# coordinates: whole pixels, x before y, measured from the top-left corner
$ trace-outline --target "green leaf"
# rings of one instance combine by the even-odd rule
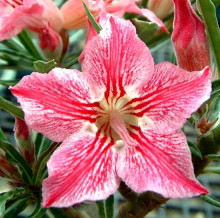
[[[27,31],[25,30],[24,30],[17,36],[18,38],[22,44],[24,46],[31,56],[35,58],[35,60],[44,60],[44,59],[39,52],[32,41],[32,40]]]
[[[15,105],[9,101],[5,99],[0,96],[0,108],[1,108],[15,116],[21,119],[24,119],[24,114],[21,108]]]
[[[209,100],[208,101],[212,100],[217,97],[220,96],[220,79],[213,81],[212,84],[212,92]]]
[[[3,214],[2,218],[14,218],[18,216],[18,214],[19,214],[27,207],[28,203],[28,201],[27,201],[30,197],[30,195],[28,194],[22,194],[17,197],[13,198],[14,199],[8,201],[6,204],[6,209],[4,215]]]
[[[0,217],[2,216],[5,210],[5,206],[6,202],[10,199],[16,194],[20,193],[24,190],[22,189],[17,189],[10,191],[5,193],[4,192],[2,196],[1,194],[0,201]]]
[[[60,144],[61,143],[52,143],[50,147],[45,151],[41,154],[37,160],[35,167],[34,175],[33,180],[34,180],[34,184],[37,186],[41,184],[43,178],[44,172],[46,169],[46,164],[48,161],[53,152],[55,151]]]
[[[94,17],[89,10],[85,2],[83,2],[84,7],[87,15],[93,27],[98,34],[99,34],[102,28],[101,27],[96,21]]]
[[[96,202],[98,207],[99,215],[100,218],[113,218],[114,212],[114,195],[112,195],[107,199],[102,201],[98,201]]]
[[[208,158],[208,159],[215,160],[220,160],[220,153],[219,155],[217,154],[211,154],[204,156]]]
[[[43,73],[47,73],[51,70],[56,67],[57,64],[54,59],[52,60],[51,60],[47,62],[39,60],[34,62],[34,67],[37,72]]]
[[[42,208],[41,205],[41,200],[39,200],[36,205],[34,211],[30,214],[32,215],[30,215],[26,218],[42,218],[45,214],[47,210],[46,208]]]
[[[199,10],[200,11],[204,21],[209,38],[209,41],[213,51],[213,54],[218,70],[220,76],[220,33],[218,23],[217,21],[215,7],[211,0],[199,0],[197,1]]]
[[[63,209],[54,208],[50,208],[49,210],[52,215],[56,218],[69,218],[71,217],[62,210]]]
[[[35,153],[36,157],[39,157],[41,154],[43,152],[50,146],[51,142],[51,140],[47,138],[42,135],[41,142],[39,137],[39,142],[36,142],[40,144],[34,144],[36,145],[35,148]],[[37,141],[37,138],[36,139]]]
[[[158,29],[158,25],[156,23],[152,22],[148,22],[136,19],[135,17],[133,20],[132,18],[132,22],[135,26],[137,31],[137,33],[140,39],[146,43],[152,39],[154,34]]]
[[[18,79],[14,79],[16,80],[0,80],[0,85],[7,86],[8,87],[9,86],[13,86],[17,84],[20,80]]]
[[[13,38],[12,38],[8,40],[3,41],[0,43],[7,47],[13,50],[16,50],[20,52],[25,53],[26,51],[24,48],[18,41],[14,36]]]
[[[220,167],[216,166],[209,166],[211,167],[206,167],[203,171],[203,173],[213,173],[220,174]]]
[[[0,140],[7,141],[9,140],[7,138],[2,130],[1,126],[0,128]]]
[[[198,147],[194,145],[190,142],[187,142],[190,149],[192,153],[193,153],[201,158],[202,158],[202,156],[201,152]]]
[[[219,207],[220,209],[220,199],[218,199],[214,197],[211,195],[204,195],[206,196],[201,196],[202,199],[208,203],[216,207]]]
[[[10,157],[18,166],[21,171],[25,176],[25,177],[28,181],[28,184],[32,184],[32,171],[31,169],[21,154],[9,143],[5,141],[0,140],[0,148],[5,151],[6,154],[10,156]]]

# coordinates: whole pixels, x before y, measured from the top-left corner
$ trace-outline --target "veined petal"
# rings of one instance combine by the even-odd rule
[[[16,86],[10,88],[12,92],[17,98],[20,103],[22,108],[25,113],[25,119],[30,128],[42,133],[54,141],[62,141],[72,134],[81,130],[84,125],[85,121],[95,122],[95,119],[91,116],[96,114],[92,106],[94,106],[93,100],[90,91],[89,80],[87,75],[76,70],[71,70],[55,68],[48,74],[33,73],[29,76],[25,76]]]
[[[171,63],[165,62],[155,66],[155,72],[151,80],[145,85],[143,89],[140,89],[140,97],[132,100],[136,105],[134,108],[137,111],[136,116],[145,117],[147,118],[149,122],[147,122],[144,128],[150,129],[154,129],[158,133],[165,134],[169,134],[182,127],[187,118],[189,118],[192,113],[197,110],[199,106],[209,98],[211,91],[211,72],[209,68],[206,68],[202,71],[188,72],[179,68]]]
[[[8,13],[2,14],[0,16],[0,41],[12,38],[13,37],[19,33],[25,28],[29,28],[34,30],[38,29],[41,25],[41,20],[39,19],[42,15],[44,10],[42,6],[36,3],[29,7],[23,6],[19,6],[14,10],[9,13],[10,11],[8,7],[8,9],[3,11]]]
[[[195,178],[193,172],[193,168],[191,160],[191,155],[184,134],[179,131],[170,135],[162,136],[149,131],[143,133],[140,129],[136,129],[136,133],[131,132],[131,136],[137,141],[136,146],[123,147],[124,149],[119,150],[116,168],[118,176],[133,190],[137,192],[152,191],[160,194],[167,198],[179,198],[190,197],[202,194],[207,194],[208,192]]]
[[[108,142],[106,137],[100,137],[99,133],[98,131],[95,137],[87,133],[81,132],[80,134],[69,137],[54,153],[48,163],[48,167],[49,177],[43,181],[43,207],[67,207],[86,200],[100,200],[105,199],[116,191],[119,185],[120,180],[116,174],[115,169],[116,157],[111,148],[114,142]]]
[[[95,79],[100,89],[106,88],[108,95],[111,91],[115,96],[119,93],[123,93],[132,86],[133,91],[142,84],[150,79],[154,69],[154,65],[152,57],[149,50],[144,43],[140,40],[136,34],[135,28],[130,21],[126,21],[115,17],[110,17],[99,34],[91,39],[87,44],[84,51],[84,60],[82,65],[83,71],[89,73],[94,81]]]

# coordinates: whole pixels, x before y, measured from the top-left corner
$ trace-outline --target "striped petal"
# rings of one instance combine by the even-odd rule
[[[202,194],[206,194],[207,190],[196,180],[193,172],[193,168],[191,160],[191,155],[184,134],[179,131],[170,135],[162,136],[149,131],[143,132],[137,127],[135,133],[131,132],[130,134],[136,141],[135,145],[125,146],[118,154],[116,168],[118,176],[133,190],[137,192],[152,191],[160,194],[167,198],[181,198],[190,197]]]
[[[12,93],[16,96],[21,105],[22,108],[25,113],[25,119],[30,128],[42,133],[49,138],[55,141],[62,141],[72,134],[81,130],[86,121],[94,122],[95,120],[91,116],[97,114],[92,107],[94,103],[92,95],[91,95],[88,76],[76,70],[70,70],[55,68],[48,74],[33,73],[29,76],[25,76],[17,85],[11,88]]]
[[[100,137],[99,132],[94,136],[84,132],[83,132],[78,135],[72,136],[67,139],[63,143],[54,153],[48,163],[48,167],[49,177],[43,181],[43,207],[67,207],[86,200],[101,200],[105,199],[117,190],[120,181],[115,171],[115,167],[116,157],[111,149],[112,142],[108,142],[106,137]]]
[[[142,127],[149,129],[154,129],[158,133],[165,134],[169,134],[181,128],[186,120],[186,119],[190,117],[193,112],[197,110],[199,106],[209,98],[211,90],[211,80],[210,82],[211,73],[210,69],[206,67],[203,71],[197,72],[188,72],[179,68],[178,67],[167,62],[168,63],[162,63],[155,66],[155,72],[152,78],[143,88],[139,90],[140,97],[132,100],[133,104],[137,104],[134,108],[136,112],[136,116],[142,117],[142,119],[146,118],[145,125]]]
[[[132,87],[133,92],[151,77],[154,69],[154,65],[152,57],[149,50],[143,42],[136,36],[135,28],[130,21],[126,21],[115,17],[110,17],[103,28],[99,35],[93,37],[87,44],[84,51],[84,60],[82,65],[83,71],[89,73],[94,80],[97,80],[98,89],[106,89],[108,95],[111,91],[115,95],[127,91]]]

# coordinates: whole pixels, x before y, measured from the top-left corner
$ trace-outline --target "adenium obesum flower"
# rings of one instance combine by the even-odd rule
[[[160,18],[162,19],[169,15],[173,10],[174,7],[173,0],[149,0],[147,4],[147,7],[152,11]]]
[[[39,34],[40,41],[40,45],[42,49],[48,48],[50,51],[54,51],[59,44],[61,43],[61,39],[58,32],[62,29],[63,25],[63,21],[62,16],[59,10],[52,0],[0,0],[0,12],[1,10],[0,19],[0,41],[9,39],[13,37],[19,33],[24,29],[29,29]]]
[[[47,74],[34,73],[25,77],[15,86],[10,88],[12,92],[18,99],[25,114],[25,120],[32,129],[42,133],[53,141],[63,142],[51,157],[48,163],[48,178],[43,181],[43,207],[66,207],[87,200],[98,200],[105,199],[116,191],[122,180],[135,192],[153,191],[161,194],[165,197],[177,198],[190,197],[208,192],[195,178],[190,153],[185,136],[180,129],[188,117],[205,101],[209,98],[211,88],[209,67],[201,71],[187,72],[168,62],[162,63],[155,66],[149,50],[143,42],[139,39],[131,22],[110,16],[99,34],[90,39],[85,47],[84,58],[82,68],[83,73],[76,70],[56,68]]]
[[[182,68],[189,71],[202,70],[206,66],[210,66],[210,56],[207,36],[205,30],[204,24],[197,15],[194,11],[191,5],[190,0],[174,0],[175,6],[175,11],[174,28],[172,38],[173,43],[176,54],[178,65]]]
[[[138,0],[87,0],[83,1],[86,3],[88,7],[92,14],[96,17],[99,15],[101,10],[105,10],[107,12],[115,15],[119,17],[121,17],[127,12],[132,12],[141,15],[145,17],[149,20],[153,22],[156,22],[161,29],[167,32],[166,28],[161,20],[151,11],[145,8],[141,9],[135,3],[140,1]],[[87,24],[87,18],[85,10],[81,0],[68,0],[61,8],[61,13],[64,19],[64,28],[69,29],[79,29],[86,26]]]

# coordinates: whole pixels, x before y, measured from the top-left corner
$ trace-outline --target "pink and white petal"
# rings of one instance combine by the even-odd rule
[[[11,13],[7,13],[9,14],[4,16],[4,15],[0,17],[0,41],[9,39],[13,37],[19,33],[25,28],[29,28],[34,30],[38,29],[41,25],[41,19],[38,19],[42,16],[43,12],[43,7],[40,5],[36,3],[37,4],[34,4],[30,7],[20,6],[16,7],[14,11]]]
[[[110,17],[109,19],[101,31],[100,34],[92,38],[87,44],[84,51],[84,60],[82,64],[83,72],[90,73],[91,77],[98,81],[98,85],[100,89],[106,88],[108,94],[112,92],[114,96],[119,93],[123,94],[126,89],[133,88],[133,91],[151,78],[154,68],[154,63],[150,51],[142,41],[137,36],[135,28],[130,21],[126,21],[120,18]]]
[[[62,141],[74,133],[80,131],[85,124],[86,121],[93,122],[96,120],[91,116],[96,114],[93,108],[94,104],[90,91],[89,80],[87,75],[76,70],[70,70],[58,68],[55,68],[48,74],[33,73],[29,76],[25,76],[16,86],[10,88],[12,92],[18,99],[25,114],[25,119],[30,128],[34,129],[35,131],[43,133],[47,137],[54,141]]]
[[[59,148],[54,152],[47,165],[48,167],[49,177],[43,181],[43,207],[66,207],[88,200],[95,201],[105,199],[116,191],[120,182],[115,170],[116,156],[111,147],[113,142],[107,141],[107,138],[101,138],[98,132],[95,137],[87,133],[81,132],[80,134],[72,136],[65,140]]]
[[[167,198],[181,198],[190,197],[202,194],[207,194],[208,192],[195,178],[191,159],[191,155],[184,134],[179,131],[170,135],[162,136],[149,131],[144,133],[140,129],[135,133],[131,133],[131,136],[140,144],[137,146],[126,146],[118,152],[118,157],[116,165],[116,170],[119,177],[125,182],[128,187],[137,192],[152,191],[160,194]]]
[[[196,111],[202,103],[203,103],[210,97],[211,89],[211,72],[209,68],[206,68],[202,71],[188,72],[184,70],[179,68],[171,63],[165,62],[155,66],[155,72],[152,78],[143,88],[139,90],[140,98],[133,99],[134,107],[137,116],[144,118],[149,121],[144,128],[151,129],[155,130],[155,132],[163,134],[169,134],[181,128],[186,120],[186,119],[190,117],[192,113]]]
[[[147,20],[152,21],[150,22],[155,22],[162,30],[168,33],[168,31],[165,26],[162,20],[158,18],[154,12],[150,10],[145,8],[141,9],[134,3],[133,3],[129,5],[126,10],[128,12],[130,12],[138,14],[147,18]]]

